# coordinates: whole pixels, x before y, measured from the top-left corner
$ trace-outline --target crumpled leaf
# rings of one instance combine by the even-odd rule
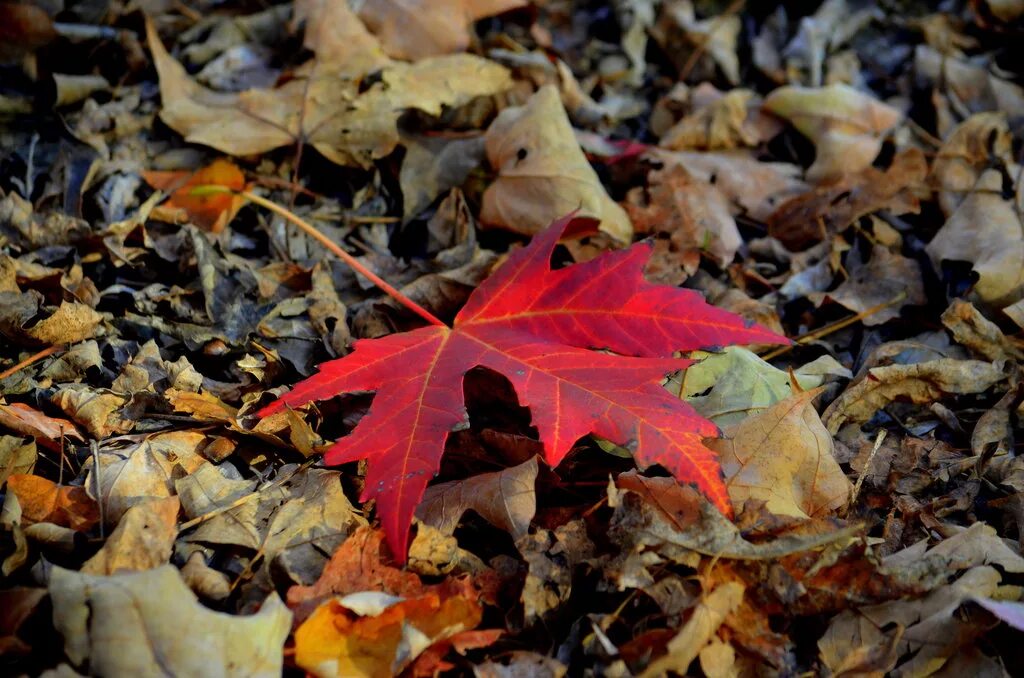
[[[97,553],[84,563],[80,571],[86,574],[109,575],[124,571],[134,571],[154,569],[168,562],[178,533],[177,519],[180,503],[177,497],[169,497],[138,504],[129,508],[119,522],[117,527]]]
[[[85,486],[92,492],[97,486],[96,474],[98,473],[99,495],[98,500],[104,505],[104,514],[108,525],[115,525],[131,506],[148,501],[172,496],[176,476],[193,472],[206,462],[198,452],[207,439],[203,433],[192,431],[174,431],[147,436],[127,449],[119,449],[100,445],[98,469],[92,456],[85,464],[86,475]]]
[[[594,546],[588,536],[584,522],[578,518],[551,530],[541,528],[517,540],[516,546],[528,566],[527,573],[521,595],[525,620],[527,626],[552,617],[569,599],[572,592],[573,572],[575,565],[593,556]]]
[[[1024,360],[1024,352],[1010,341],[995,323],[989,320],[969,302],[961,299],[955,299],[941,316],[942,323],[958,343],[968,348],[974,353],[988,360]]]
[[[22,475],[31,474],[38,457],[35,441],[13,436],[3,435],[0,439],[0,489],[2,489],[11,475],[16,474]]]
[[[43,296],[34,289],[24,293],[12,291],[0,293],[0,334],[20,345],[34,347],[77,342],[96,336],[100,329],[103,317],[90,306],[76,301],[62,301],[58,307],[41,320],[35,320],[39,314],[48,314],[43,308]]]
[[[59,485],[47,479],[35,475],[13,474],[7,478],[7,490],[16,496],[20,505],[22,519],[29,524],[44,522],[71,528],[77,531],[87,531],[100,520],[99,506],[88,494],[83,487],[77,486]]]
[[[575,210],[583,217],[591,216],[599,221],[599,228],[623,244],[632,242],[633,228],[624,210],[610,198],[578,145],[556,88],[550,84],[538,90],[523,106],[507,108],[499,114],[486,133],[486,150],[489,161],[499,175],[484,193],[480,217],[482,222],[526,234],[536,234],[557,219]]]
[[[525,0],[364,0],[358,7],[359,17],[379,39],[384,50],[389,56],[399,59],[414,61],[427,57],[464,51],[469,45],[471,24],[481,19],[525,6]]]
[[[858,172],[870,166],[881,148],[882,135],[892,129],[902,118],[901,112],[845,84],[836,83],[825,87],[811,88],[796,86],[786,86],[775,89],[764,100],[765,109],[787,120],[816,145],[816,155],[814,163],[807,171],[808,180],[819,182],[838,178],[846,174]]]
[[[451,481],[429,487],[417,509],[416,515],[424,522],[437,528],[447,535],[453,534],[463,514],[468,510],[472,510],[493,525],[506,531],[516,540],[525,535],[536,511],[536,496],[534,486],[538,472],[538,461],[535,455],[529,460],[516,466],[499,471],[477,475],[464,480]]]
[[[85,440],[72,421],[51,417],[24,403],[8,403],[0,402],[0,424],[13,431],[35,438],[38,444],[53,446],[54,442],[66,437],[81,442]]]
[[[533,652],[519,650],[504,654],[502,658],[507,664],[488,660],[473,667],[475,678],[563,678],[567,672],[567,667],[557,660],[548,656]]]
[[[931,403],[948,394],[982,393],[1006,377],[998,364],[980,361],[943,358],[935,360],[905,365],[901,364],[870,368],[860,380],[853,383],[824,411],[822,419],[829,431],[834,435],[847,422],[866,422],[879,410],[896,400],[908,401],[917,404]]]
[[[625,206],[636,230],[641,233],[668,234],[668,240],[661,239],[655,240],[655,252],[648,267],[655,266],[666,272],[651,277],[660,283],[678,285],[683,279],[670,275],[675,261],[675,267],[684,269],[686,275],[693,275],[699,263],[699,255],[687,262],[687,255],[706,254],[722,268],[730,264],[743,242],[726,200],[712,184],[694,177],[681,166],[672,166],[663,170],[650,173],[648,189],[636,188],[629,192]]]
[[[661,675],[670,670],[681,673],[686,672],[687,668],[714,636],[728,615],[737,609],[741,602],[744,594],[744,586],[736,582],[725,582],[711,590],[697,605],[688,620],[668,643],[666,654],[652,661],[640,676],[644,678],[653,678]]]
[[[261,540],[257,523],[258,497],[255,492],[257,481],[241,479],[230,463],[220,467],[204,462],[190,474],[175,481],[174,488],[181,501],[183,511],[190,520],[213,514],[201,523],[197,529],[185,537],[187,541],[218,544],[228,544],[245,547],[255,550],[259,548]]]
[[[129,400],[128,396],[105,389],[98,389],[82,384],[68,384],[51,396],[51,401],[96,438],[101,439],[107,438],[116,433],[126,433],[134,427],[135,423],[126,408]]]
[[[149,185],[170,194],[170,198],[150,215],[155,218],[178,222],[177,216],[180,212],[186,220],[205,230],[215,233],[222,231],[244,204],[245,198],[231,193],[212,193],[194,196],[191,191],[198,186],[212,185],[226,188],[236,192],[246,189],[245,176],[235,164],[220,158],[209,165],[193,172],[185,171],[148,171],[143,173],[143,177]]]
[[[864,326],[876,326],[898,317],[903,307],[910,305],[922,305],[927,302],[920,265],[914,260],[903,256],[882,245],[875,245],[867,262],[863,264],[858,250],[853,250],[845,265],[849,275],[836,289],[823,293],[812,293],[809,297],[819,305],[826,297],[857,314],[870,310],[874,311],[862,318]]]
[[[730,497],[734,504],[741,505],[749,499],[763,500],[768,511],[778,515],[806,518],[826,515],[844,506],[849,499],[853,486],[836,461],[833,441],[814,408],[813,401],[820,391],[813,390],[796,394],[764,411],[740,421],[724,431],[724,438],[710,441],[708,446],[718,451]]]
[[[740,18],[734,14],[724,13],[702,19],[696,19],[694,4],[691,0],[674,0],[664,6],[652,34],[673,57],[682,60],[677,63],[678,68],[686,67],[693,51],[708,55],[720,69],[730,83],[734,85],[739,82],[739,62],[736,52],[741,25]],[[683,44],[690,49],[679,49]]]
[[[269,595],[258,613],[250,616],[236,616],[212,611],[202,606],[182,581],[176,568],[166,565],[148,571],[101,576],[78,573],[54,565],[48,586],[54,609],[54,625],[63,636],[65,653],[72,663],[80,667],[87,665],[91,674],[101,676],[136,675],[166,675],[279,676],[282,670],[283,644],[290,630],[291,615],[276,594]]]
[[[41,601],[46,597],[46,590],[42,588],[34,588],[15,586],[0,592],[0,655],[7,657],[28,654],[33,648],[17,635],[22,626],[32,615]]]
[[[658,146],[671,150],[727,150],[743,146],[756,146],[761,140],[756,130],[747,122],[750,105],[756,95],[748,89],[734,89],[680,120],[662,134]]]
[[[374,159],[388,155],[400,141],[396,122],[404,110],[414,108],[437,116],[445,106],[459,106],[477,96],[496,94],[511,85],[508,70],[494,63],[471,55],[438,56],[410,64],[392,62],[374,50],[376,42],[344,2],[314,4],[307,20],[306,44],[319,55],[295,77],[276,89],[251,89],[238,94],[213,92],[193,81],[164,48],[151,23],[146,23],[149,44],[160,78],[162,104],[161,119],[191,142],[201,143],[233,155],[257,154],[304,139],[329,159],[339,164],[369,167]],[[360,77],[381,68],[380,80],[361,92]]]

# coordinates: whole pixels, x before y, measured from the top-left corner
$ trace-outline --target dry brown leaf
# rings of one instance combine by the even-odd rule
[[[660,149],[650,149],[644,157],[667,166],[680,165],[692,175],[712,184],[729,200],[734,214],[746,214],[758,221],[765,222],[775,210],[788,199],[804,193],[809,187],[800,178],[800,168],[795,165],[773,162],[761,162],[746,153],[704,152],[673,152]]]
[[[80,571],[87,574],[110,575],[122,571],[136,571],[153,569],[167,563],[171,555],[177,533],[177,519],[180,503],[177,497],[169,497],[135,505],[126,512],[119,522],[117,527],[98,552],[82,565]]]
[[[697,20],[693,1],[689,0],[674,0],[663,7],[657,22],[652,28],[652,34],[663,47],[679,69],[686,68],[696,56],[707,55],[717,65],[730,83],[734,85],[739,82],[739,60],[736,52],[738,39],[741,29],[740,17],[727,12]]]
[[[14,474],[31,474],[38,457],[35,441],[13,436],[2,435],[0,439],[0,490],[6,484],[8,477]]]
[[[688,255],[707,254],[722,268],[731,263],[743,242],[726,200],[712,184],[694,177],[681,166],[675,165],[648,175],[649,188],[633,188],[627,196],[626,209],[638,233],[668,234],[669,240],[659,239],[655,241],[655,251],[648,263],[648,273],[653,265],[659,272],[652,275],[652,281],[676,285],[695,272],[699,263],[698,255],[687,261]],[[679,269],[685,270],[685,275],[679,278]]]
[[[260,501],[256,491],[257,481],[240,479],[233,466],[226,464],[220,467],[205,461],[190,474],[174,481],[175,493],[180,497],[183,512],[190,519],[205,518],[196,529],[183,538],[187,541],[196,543],[236,545],[256,550],[260,547],[261,539],[257,516]]]
[[[206,392],[194,393],[170,388],[165,391],[164,395],[173,407],[175,411],[187,413],[200,419],[223,422],[234,422],[238,412],[237,408],[231,407],[213,394]]]
[[[919,203],[916,194],[927,176],[927,163],[921,151],[913,149],[897,155],[885,172],[869,167],[855,174],[847,175],[828,185],[817,187],[804,194],[791,198],[779,206],[767,219],[769,234],[783,242],[789,250],[801,250],[842,230],[864,215],[883,209],[898,214],[919,212]]]
[[[47,479],[33,475],[13,474],[8,477],[7,490],[16,496],[21,509],[21,516],[25,524],[46,522],[80,531],[87,531],[98,522],[100,515],[98,506],[82,486],[59,485]]]
[[[817,389],[796,394],[726,429],[723,438],[709,441],[709,448],[717,450],[731,500],[737,507],[751,499],[764,501],[768,511],[779,515],[801,517],[822,517],[845,505],[852,490],[852,485],[843,472],[835,458],[833,441],[814,408],[813,401],[821,389]]]
[[[435,527],[445,534],[453,534],[463,514],[468,510],[472,510],[493,525],[506,531],[516,540],[525,535],[536,511],[536,498],[534,486],[538,472],[537,456],[519,465],[496,472],[481,474],[467,479],[438,484],[428,488],[416,511],[416,515],[425,523]]]
[[[955,128],[944,141],[933,162],[930,175],[931,181],[938,194],[939,203],[946,215],[951,215],[965,198],[973,191],[982,173],[996,163],[1013,164],[1013,137],[1009,130],[1005,114],[992,112],[974,114]]]
[[[825,293],[813,293],[808,297],[820,305],[826,297],[857,314],[873,309],[872,313],[864,316],[862,321],[865,326],[881,325],[899,316],[902,308],[909,305],[922,305],[927,302],[920,266],[915,260],[903,256],[882,245],[876,245],[872,248],[871,259],[865,264],[860,262],[858,251],[854,250],[845,264],[850,276],[836,289]]]
[[[172,496],[175,477],[193,472],[205,462],[199,451],[207,439],[203,433],[191,431],[179,431],[149,435],[127,449],[117,450],[111,447],[101,446],[98,456],[98,470],[93,456],[83,465],[87,472],[85,486],[91,490],[96,487],[98,471],[99,501],[104,505],[104,515],[108,525],[115,525],[131,506],[148,501]]]
[[[921,404],[933,402],[948,394],[966,394],[983,392],[1006,377],[998,364],[979,361],[944,358],[907,365],[899,364],[872,368],[858,381],[850,385],[823,413],[822,420],[833,435],[847,422],[859,423],[868,421],[877,412],[892,402],[898,400]]]
[[[28,334],[41,343],[51,345],[77,342],[95,336],[103,317],[90,307],[82,303],[65,301],[61,303],[54,313],[27,330]]]
[[[81,384],[71,384],[62,388],[51,396],[50,400],[97,439],[105,439],[116,433],[126,433],[132,429],[135,422],[126,416],[125,408],[129,400],[128,396],[104,389],[97,389]]]
[[[556,219],[578,209],[580,216],[590,216],[600,221],[599,228],[623,244],[631,242],[633,229],[624,210],[610,198],[579,146],[555,86],[547,85],[536,92],[524,106],[507,108],[499,114],[486,133],[486,152],[491,165],[498,170],[498,176],[484,194],[480,217],[482,222],[526,234],[536,234]]]
[[[365,0],[359,4],[359,17],[378,38],[387,54],[394,58],[413,61],[427,57],[464,51],[469,46],[471,25],[478,20],[514,9],[526,6],[525,0]]]
[[[990,361],[1001,360],[1024,360],[1024,353],[1006,337],[997,325],[986,318],[969,302],[956,298],[941,316],[942,323],[958,343],[966,347],[976,354]]]
[[[161,118],[189,141],[204,144],[235,156],[260,153],[304,139],[334,163],[368,167],[374,159],[388,155],[400,142],[396,121],[405,110],[414,108],[437,116],[445,106],[460,106],[474,98],[499,93],[512,84],[507,70],[495,63],[466,54],[429,58],[412,65],[351,58],[353,45],[373,41],[367,34],[347,45],[310,38],[310,31],[318,36],[332,26],[345,25],[360,36],[360,22],[343,3],[326,3],[331,9],[331,23],[314,14],[307,22],[307,41],[324,52],[297,77],[275,89],[251,89],[238,94],[214,92],[196,83],[164,48],[151,23],[147,24],[149,43],[160,78],[162,103]],[[361,78],[375,67],[382,67],[379,80],[361,92]]]
[[[671,150],[727,150],[744,146],[755,146],[762,140],[748,120],[751,103],[755,96],[754,91],[743,89],[736,89],[725,94],[716,100],[683,118],[665,132],[659,141],[659,146]]]
[[[787,86],[775,89],[764,100],[765,109],[787,120],[816,145],[816,155],[814,163],[807,171],[808,180],[819,182],[837,178],[866,169],[875,159],[881,147],[883,135],[894,127],[902,118],[901,112],[845,84],[835,84],[825,87],[814,88]]]
[[[65,653],[74,665],[88,668],[91,674],[105,676],[186,675],[255,676],[278,677],[282,672],[283,645],[291,627],[291,615],[276,594],[270,594],[256,615],[238,616],[213,611],[203,607],[182,581],[177,569],[169,564],[143,572],[101,576],[78,573],[54,566],[48,588],[53,601],[54,625],[63,636]]]

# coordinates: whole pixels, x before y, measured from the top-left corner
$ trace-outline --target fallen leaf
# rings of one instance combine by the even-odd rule
[[[46,588],[32,588],[19,586],[0,591],[0,656],[9,657],[28,654],[32,651],[32,647],[19,637],[18,633],[27,620],[33,615],[39,604],[46,596]]]
[[[850,276],[836,289],[823,293],[813,293],[808,297],[819,304],[827,298],[856,313],[872,312],[862,318],[863,324],[869,327],[879,325],[899,317],[903,307],[910,305],[923,305],[927,302],[920,265],[914,260],[903,256],[882,245],[875,245],[867,262],[862,261],[858,250],[853,249],[845,265]]]
[[[260,412],[262,416],[348,391],[377,390],[372,409],[351,434],[335,443],[325,458],[329,464],[372,458],[361,499],[379,498],[378,509],[394,556],[404,558],[411,518],[431,476],[437,471],[449,432],[463,423],[465,416],[461,378],[470,369],[479,365],[503,373],[514,385],[522,403],[533,408],[534,424],[545,444],[546,462],[555,467],[579,438],[591,432],[614,442],[636,441],[634,455],[639,464],[661,463],[681,480],[696,482],[726,514],[731,511],[713,459],[699,438],[715,434],[715,426],[697,417],[689,406],[668,394],[658,383],[665,373],[688,365],[685,361],[657,357],[714,343],[781,341],[777,335],[703,303],[698,293],[647,283],[639,273],[650,248],[642,245],[553,272],[548,261],[557,240],[573,219],[568,217],[557,222],[516,253],[474,292],[455,320],[454,330],[439,325],[356,343],[353,354],[324,365],[320,373],[297,385],[291,392]],[[395,381],[395,356],[401,356],[402,381]],[[606,346],[619,356],[585,350],[591,346]],[[405,367],[419,363],[434,366],[410,372]],[[402,423],[412,423],[414,430],[403,432]]]
[[[516,547],[528,567],[521,594],[525,623],[529,625],[552,620],[569,599],[572,592],[574,566],[593,556],[594,546],[586,533],[586,526],[582,520],[573,520],[552,530],[539,528],[517,540]]]
[[[1001,360],[1024,360],[1024,352],[1015,345],[1007,338],[996,324],[989,320],[969,302],[956,298],[941,316],[942,323],[958,343],[968,348],[974,353],[990,361]]]
[[[18,437],[5,435],[0,437],[0,490],[6,483],[8,478],[13,474],[23,475],[32,473],[38,457],[35,442]]]
[[[370,167],[374,159],[387,155],[401,142],[396,123],[404,110],[414,108],[437,116],[445,106],[456,107],[478,96],[494,95],[510,86],[509,71],[494,63],[468,54],[428,58],[413,64],[396,63],[359,46],[377,45],[345,3],[332,2],[313,5],[307,24],[306,42],[319,56],[294,78],[275,89],[251,89],[238,94],[213,92],[192,80],[181,65],[167,53],[150,21],[147,25],[148,41],[160,78],[162,104],[161,119],[191,142],[204,144],[233,155],[257,154],[304,140],[337,164]],[[381,68],[380,79],[364,91],[360,89],[361,76]],[[342,26],[341,36],[329,36]]]
[[[134,505],[123,515],[114,532],[109,536],[101,549],[82,565],[80,571],[85,574],[110,575],[123,571],[150,570],[165,564],[169,561],[177,534],[177,517],[180,504],[177,497],[169,497]]]
[[[77,573],[54,565],[48,586],[54,609],[53,624],[63,636],[65,654],[74,665],[87,668],[95,675],[169,675],[280,676],[282,669],[283,645],[291,626],[291,615],[275,593],[269,596],[258,613],[250,616],[236,616],[212,611],[202,606],[182,581],[176,568],[169,564],[144,572],[99,576]]]
[[[540,232],[556,219],[574,210],[582,216],[598,219],[600,229],[624,245],[632,241],[633,228],[624,210],[610,198],[578,145],[556,88],[550,85],[540,88],[523,106],[507,108],[499,114],[486,133],[486,150],[489,162],[499,175],[484,193],[480,216],[482,222],[530,235]]]
[[[748,417],[724,431],[724,438],[710,442],[709,447],[718,451],[730,498],[736,506],[752,499],[765,501],[767,510],[776,514],[803,518],[827,515],[846,505],[852,491],[852,485],[836,461],[832,439],[812,405],[819,391],[812,390],[796,394],[755,415]]]
[[[184,171],[145,171],[142,176],[149,185],[170,194],[169,200],[151,212],[151,217],[178,223],[177,214],[182,212],[186,220],[209,232],[218,233],[232,220],[245,201],[244,197],[231,193],[216,193],[193,195],[192,190],[198,186],[212,185],[226,188],[236,192],[247,190],[244,174],[234,163],[219,158],[211,164],[194,172]]]
[[[386,53],[393,58],[415,61],[427,57],[464,51],[469,47],[471,25],[481,19],[526,6],[526,2],[521,0],[365,0],[358,7],[359,17],[379,39]]]
[[[116,434],[126,433],[134,427],[135,423],[126,407],[129,401],[128,396],[105,389],[94,388],[83,384],[70,384],[63,387],[51,396],[51,402],[56,405],[97,439],[104,439]]]
[[[978,361],[943,358],[909,365],[893,365],[872,368],[861,378],[850,385],[823,413],[822,420],[833,435],[847,422],[859,423],[868,421],[878,411],[894,401],[903,400],[918,404],[930,403],[948,394],[981,393],[1000,381],[1006,376],[997,364]]]
[[[257,481],[241,479],[231,464],[219,467],[204,461],[191,473],[174,481],[174,489],[180,499],[183,512],[190,519],[205,518],[195,530],[185,537],[186,541],[215,544],[228,544],[257,550],[262,542],[257,521],[257,514],[259,507],[259,496],[256,491]]]
[[[684,269],[687,276],[696,272],[699,257],[690,264],[684,263],[686,254],[704,253],[722,268],[731,263],[743,242],[726,200],[712,184],[694,177],[680,166],[673,166],[653,173],[648,176],[649,185],[647,189],[638,188],[630,190],[625,207],[638,233],[668,235],[668,241],[660,239],[655,241],[655,253],[651,264],[668,271],[654,278],[665,284],[678,285],[683,280],[668,276],[674,261],[676,267]]]
[[[737,89],[726,93],[716,100],[683,118],[665,132],[659,140],[659,146],[671,150],[727,150],[743,146],[756,146],[761,140],[757,133],[747,122],[750,105],[755,95],[751,90]]]
[[[693,52],[697,57],[706,53],[720,69],[730,83],[736,85],[739,81],[739,62],[736,50],[741,27],[740,18],[734,14],[724,12],[719,15],[697,20],[693,2],[689,0],[675,0],[665,5],[651,33],[676,62],[677,68],[683,69],[694,59]],[[680,77],[686,77],[690,73],[683,73]]]
[[[36,475],[11,474],[7,481],[7,489],[16,496],[20,505],[22,518],[30,524],[34,523],[47,522],[81,531],[87,531],[100,520],[99,508],[83,487],[60,485]]]
[[[903,117],[901,112],[845,84],[833,84],[825,87],[812,88],[796,86],[786,86],[775,89],[765,98],[764,105],[766,110],[787,120],[814,143],[817,152],[814,163],[806,172],[810,181],[821,182],[861,171],[869,167],[881,150],[882,136],[894,127]]]
[[[506,654],[502,659],[508,661],[507,665],[490,660],[486,661],[473,667],[475,678],[564,678],[568,669],[556,659],[534,652],[518,650]]]
[[[534,486],[538,472],[537,457],[531,457],[529,461],[501,471],[481,474],[463,480],[453,481],[432,486],[427,489],[415,513],[422,521],[439,529],[447,535],[453,534],[463,514],[468,510],[472,510],[493,525],[506,531],[516,540],[525,535],[536,511],[536,498]]]

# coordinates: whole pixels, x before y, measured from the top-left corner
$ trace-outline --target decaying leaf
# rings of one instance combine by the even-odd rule
[[[731,500],[738,506],[751,499],[766,501],[766,510],[779,515],[802,517],[818,517],[826,515],[846,505],[853,485],[846,477],[835,458],[832,438],[826,430],[812,404],[818,391],[812,390],[797,394],[726,429],[723,438],[708,443],[719,455]]]
[[[473,510],[490,523],[508,532],[515,540],[525,535],[536,510],[535,482],[538,472],[538,462],[535,456],[522,464],[496,472],[480,474],[464,480],[442,483],[428,488],[417,510],[417,517],[447,534],[453,534],[463,514],[468,510]]]
[[[875,245],[867,262],[862,262],[861,256],[855,249],[847,259],[846,266],[850,276],[836,289],[823,293],[814,293],[808,296],[820,304],[826,297],[856,313],[870,312],[862,319],[865,326],[879,325],[899,317],[902,307],[910,305],[923,305],[927,302],[920,266],[915,260],[903,256],[882,245]]]
[[[85,574],[110,575],[123,571],[134,571],[154,569],[168,562],[178,533],[177,519],[180,503],[177,497],[170,497],[139,504],[129,508],[103,546],[94,556],[84,563],[80,571]]]
[[[243,172],[230,161],[219,159],[195,172],[183,171],[147,171],[143,176],[151,186],[170,194],[170,199],[157,209],[151,212],[151,217],[177,222],[179,213],[187,220],[208,231],[219,233],[232,219],[245,202],[243,197],[230,193],[217,193],[193,195],[192,190],[198,186],[215,185],[237,192],[246,189],[246,182]]]
[[[952,302],[941,317],[942,322],[958,343],[968,348],[974,353],[988,360],[1024,360],[1024,352],[1009,340],[995,323],[989,320],[969,302],[958,299]]]
[[[101,576],[78,573],[54,566],[48,586],[54,609],[54,624],[63,636],[66,656],[77,666],[87,666],[94,675],[172,675],[279,676],[282,669],[282,647],[290,629],[291,615],[276,594],[271,594],[256,615],[236,616],[212,611],[202,606],[182,581],[176,568],[165,565],[148,571]]]
[[[556,88],[548,84],[537,91],[524,106],[506,108],[492,123],[486,134],[486,150],[489,161],[499,174],[484,194],[480,217],[482,222],[527,234],[536,234],[555,220],[575,210],[582,216],[598,219],[599,228],[623,244],[632,242],[633,228],[624,210],[611,199],[577,143]]]
[[[914,364],[877,367],[868,370],[864,377],[849,386],[843,394],[829,405],[821,417],[831,434],[835,434],[845,422],[867,422],[877,412],[893,401],[903,400],[918,404],[933,402],[946,394],[981,393],[1005,378],[1005,374],[997,364],[971,360],[959,360],[943,358]]]
[[[31,474],[38,457],[35,441],[14,436],[2,435],[0,439],[0,490],[6,483],[8,478],[14,474]]]
[[[819,182],[858,172],[870,166],[881,148],[882,135],[892,129],[903,117],[899,111],[845,84],[833,84],[826,87],[814,88],[787,86],[773,90],[766,98],[764,104],[766,110],[786,119],[815,144],[816,150],[815,162],[807,171],[808,180]]]
[[[100,516],[97,504],[87,493],[84,487],[60,485],[40,476],[33,475],[13,474],[7,478],[7,490],[16,496],[20,505],[22,518],[27,524],[47,522],[81,531],[87,530],[97,523]]]

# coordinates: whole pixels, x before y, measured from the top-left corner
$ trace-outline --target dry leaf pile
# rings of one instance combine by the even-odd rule
[[[1024,3],[1007,0],[896,3],[730,3],[700,0],[329,0],[88,3],[0,0],[0,669],[5,675],[470,676],[1013,675],[1024,658],[1024,463],[1017,460],[1024,407]],[[712,305],[795,342],[710,348],[680,356],[695,362],[658,383],[620,383],[622,394],[646,387],[653,419],[692,409],[722,434],[693,444],[713,450],[723,473],[717,505],[648,461],[670,458],[625,436],[575,435],[601,418],[578,405],[566,456],[551,468],[549,412],[530,411],[526,373],[469,369],[444,432],[444,455],[421,500],[401,509],[415,518],[404,554],[380,522],[393,508],[361,462],[325,466],[323,452],[356,429],[371,442],[373,393],[339,386],[318,404],[257,415],[323,363],[349,354],[356,340],[407,336],[424,322],[279,215],[210,185],[262,195],[307,221],[418,305],[450,324],[475,290],[552,222],[577,209],[595,228],[567,233],[541,271],[555,280],[604,270],[637,240],[649,241],[648,282],[697,290]],[[654,340],[607,308],[587,336],[616,338],[588,348],[594,377],[625,379],[615,348]],[[388,377],[418,384],[420,363],[391,355]],[[527,299],[518,289],[489,294],[487,304]],[[620,287],[586,291],[590,299],[613,304]]]

